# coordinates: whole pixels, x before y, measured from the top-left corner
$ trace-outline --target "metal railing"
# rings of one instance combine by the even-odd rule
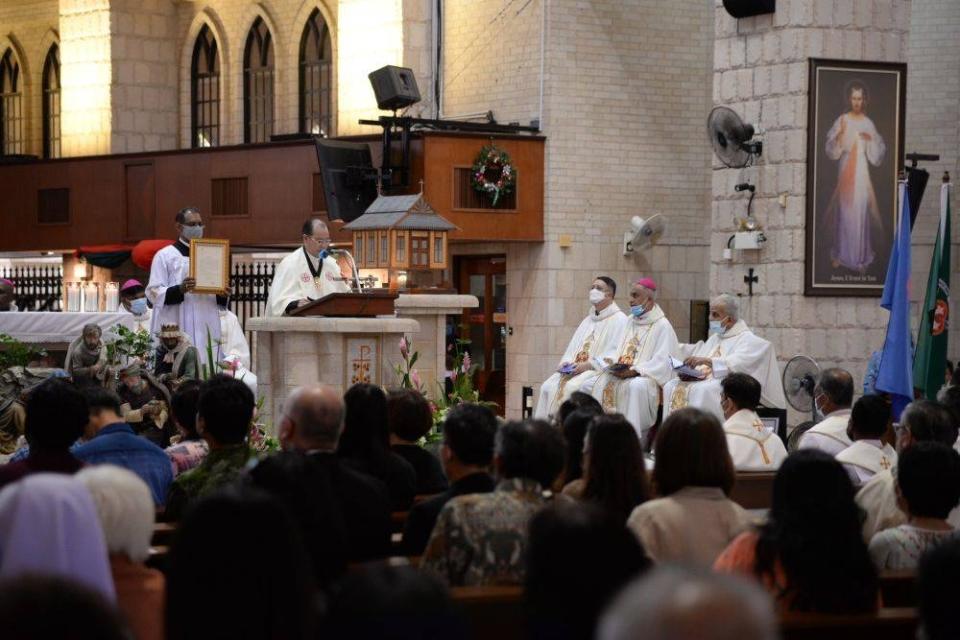
[[[63,279],[63,269],[61,264],[47,265],[19,265],[0,267],[0,278],[12,281],[15,286],[15,303],[20,310],[39,311],[62,311]]]

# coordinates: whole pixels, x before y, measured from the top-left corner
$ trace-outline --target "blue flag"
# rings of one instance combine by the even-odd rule
[[[891,395],[893,419],[897,422],[902,411],[913,398],[913,358],[911,344],[909,282],[911,269],[910,206],[905,182],[901,182],[899,186],[901,209],[895,240],[889,263],[881,302],[881,306],[890,312],[875,388]]]

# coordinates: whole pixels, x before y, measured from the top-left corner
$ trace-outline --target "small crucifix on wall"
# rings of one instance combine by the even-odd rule
[[[748,275],[744,276],[744,281],[748,286],[748,294],[751,298],[753,294],[753,285],[759,282],[759,277],[754,274],[754,269],[749,267]]]

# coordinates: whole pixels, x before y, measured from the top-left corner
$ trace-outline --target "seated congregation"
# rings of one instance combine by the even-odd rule
[[[889,404],[879,395],[853,400],[853,377],[843,370],[828,370],[815,391],[824,419],[802,436],[793,453],[755,417],[763,385],[747,373],[730,371],[719,381],[721,413],[679,406],[657,425],[649,454],[643,449],[645,432],[623,414],[606,412],[602,396],[575,391],[556,407],[551,420],[501,421],[485,406],[464,403],[449,409],[435,450],[417,444],[433,427],[427,400],[417,392],[357,384],[341,396],[328,386],[301,387],[289,395],[276,430],[283,451],[267,455],[254,453],[248,438],[255,415],[255,398],[245,383],[226,375],[180,385],[171,397],[172,417],[182,440],[164,450],[125,423],[116,392],[53,378],[34,388],[26,400],[26,455],[0,468],[0,599],[6,637],[195,638],[657,638],[788,637],[812,624],[914,629],[919,625],[930,639],[955,637],[959,629],[951,610],[960,588],[955,576],[960,567],[960,455],[956,451],[960,387],[947,387],[938,401],[916,400],[892,429]],[[905,571],[918,590],[911,610],[890,609],[883,588],[890,571]],[[760,473],[771,479],[763,510],[739,505],[736,487]],[[723,630],[709,623],[725,610]]]

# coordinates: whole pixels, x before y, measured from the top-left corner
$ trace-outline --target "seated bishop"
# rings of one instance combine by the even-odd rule
[[[756,412],[761,396],[761,387],[759,382],[751,376],[743,373],[731,373],[722,380],[721,406],[726,419],[723,425],[728,447],[736,471],[775,471],[787,456],[787,451],[783,442],[773,430],[767,428]]]
[[[824,418],[803,434],[799,442],[799,448],[814,448],[819,449],[834,457],[852,444],[848,432],[853,396],[853,377],[848,371],[838,368],[831,368],[823,371],[814,390],[814,401],[817,410]]]
[[[627,318],[615,302],[616,282],[607,276],[599,276],[592,284],[589,292],[590,312],[580,324],[561,358],[557,371],[542,384],[534,416],[541,419],[553,416],[562,404],[573,392],[577,391],[585,380],[595,374],[595,368],[602,367],[598,357],[605,353],[622,326],[627,322]]]
[[[652,279],[642,278],[633,285],[630,298],[631,306],[630,315],[611,344],[611,348],[602,357],[605,367],[582,385],[581,390],[592,394],[602,405],[605,411],[622,413],[635,429],[642,444],[647,431],[655,424],[662,386],[674,376],[671,360],[678,352],[679,345],[673,327],[655,300],[657,287]]]
[[[739,317],[738,298],[729,294],[722,294],[711,300],[709,310],[710,336],[706,342],[701,341],[693,345],[680,345],[685,357],[684,365],[698,370],[703,379],[684,376],[673,379],[664,386],[663,415],[664,420],[673,410],[691,406],[713,414],[722,422],[725,418],[720,404],[721,388],[720,381],[730,373],[746,373],[761,383],[761,403],[768,408],[786,409],[786,403],[775,351],[771,343],[755,335]]]

